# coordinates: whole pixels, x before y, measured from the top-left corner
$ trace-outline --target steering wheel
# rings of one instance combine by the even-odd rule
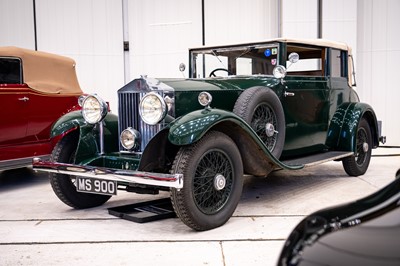
[[[229,75],[233,75],[228,69],[222,68],[218,68],[214,69],[214,70],[210,72],[209,77],[216,77],[215,72],[220,71],[224,71],[228,73]]]

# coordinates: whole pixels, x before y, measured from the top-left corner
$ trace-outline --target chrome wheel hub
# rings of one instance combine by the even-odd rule
[[[214,188],[219,191],[220,190],[224,189],[226,184],[226,179],[223,175],[219,174],[217,174],[214,178]]]
[[[276,133],[278,133],[275,129],[273,124],[269,123],[267,123],[265,127],[267,137],[271,137]]]
[[[369,149],[369,146],[367,142],[364,142],[362,146],[364,153],[367,153]]]

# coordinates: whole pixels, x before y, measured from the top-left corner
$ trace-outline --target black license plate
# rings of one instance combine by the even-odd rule
[[[76,177],[76,185],[77,191],[81,192],[98,194],[109,195],[117,195],[117,182],[115,181],[99,179],[94,178],[82,177]]]

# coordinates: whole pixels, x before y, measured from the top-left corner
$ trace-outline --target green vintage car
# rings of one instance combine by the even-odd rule
[[[196,230],[207,230],[223,225],[233,214],[241,197],[244,175],[266,176],[272,171],[279,169],[295,170],[331,160],[342,161],[345,171],[351,176],[363,175],[367,170],[371,156],[371,150],[384,141],[374,111],[370,105],[361,102],[353,86],[353,71],[351,49],[345,44],[320,40],[275,39],[270,41],[189,49],[189,78],[173,79],[156,79],[143,76],[130,82],[118,91],[119,107],[117,116],[108,112],[107,104],[97,95],[89,95],[81,99],[82,110],[67,114],[55,123],[52,129],[52,137],[60,139],[54,150],[50,161],[34,160],[33,167],[37,170],[51,172],[50,180],[54,193],[66,204],[76,209],[100,206],[120,190],[139,193],[157,194],[161,191],[170,191],[170,196],[176,215],[187,225]],[[180,64],[181,71],[187,66]]]

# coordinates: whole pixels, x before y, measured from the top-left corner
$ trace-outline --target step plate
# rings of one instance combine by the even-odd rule
[[[171,198],[165,198],[157,200],[149,201],[126,205],[116,207],[108,208],[109,214],[116,216],[120,218],[124,219],[138,223],[144,223],[164,219],[177,217],[172,207]]]

